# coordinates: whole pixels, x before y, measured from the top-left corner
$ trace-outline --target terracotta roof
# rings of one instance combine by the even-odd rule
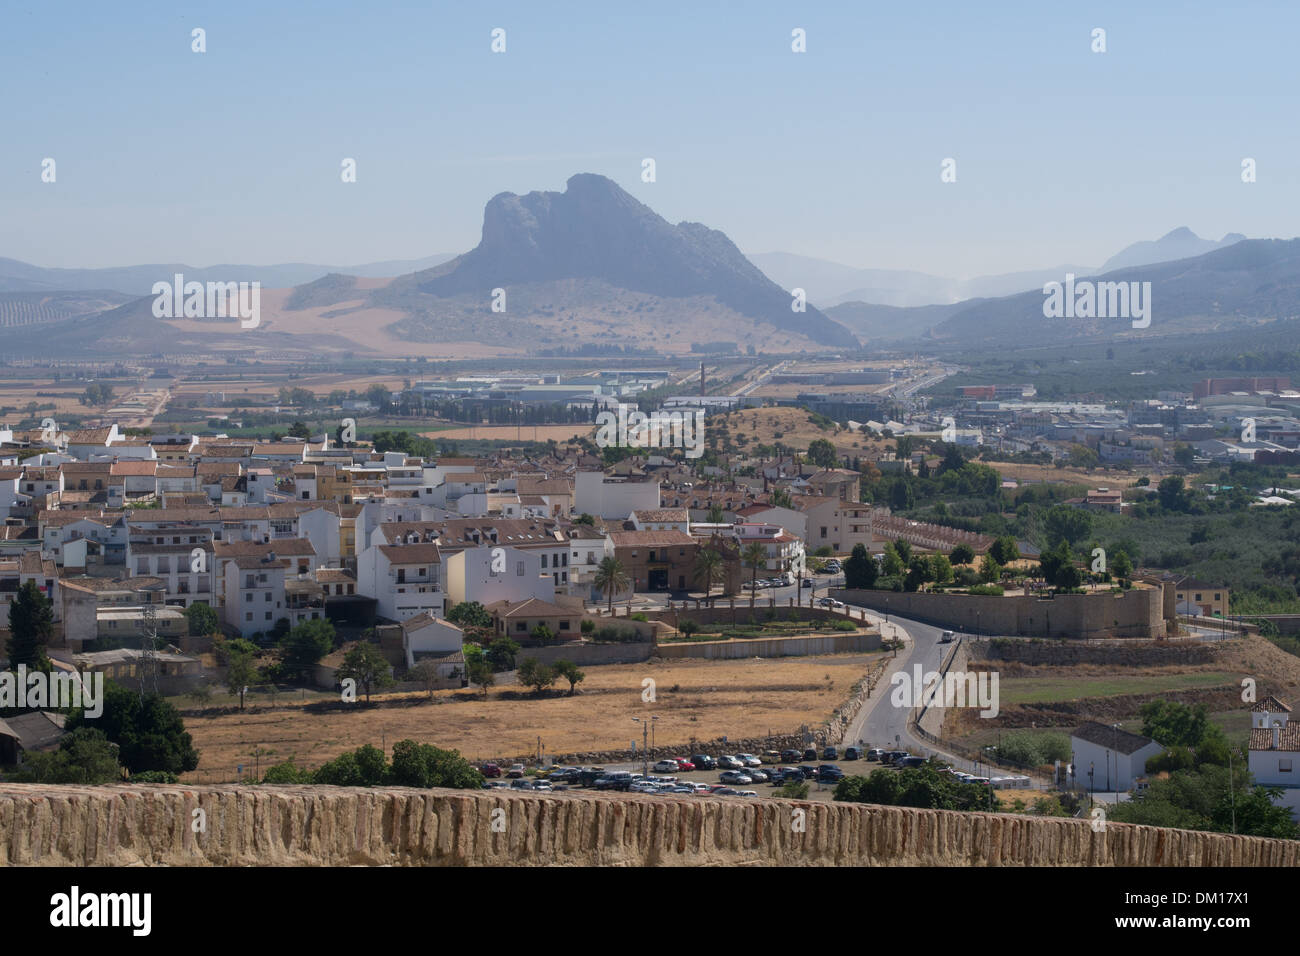
[[[439,563],[441,559],[437,544],[421,544],[380,545],[379,549],[388,559],[391,564],[418,564]]]
[[[1275,749],[1281,751],[1300,751],[1300,724],[1289,722],[1279,729],[1279,742],[1277,748],[1273,747],[1272,728],[1252,728],[1249,739],[1248,750],[1253,751],[1266,751]]]
[[[693,546],[697,543],[695,538],[684,532],[676,530],[665,530],[663,531],[615,531],[610,533],[610,537],[616,547],[642,547]]]
[[[1257,703],[1250,709],[1254,713],[1262,712],[1277,713],[1290,713],[1292,708],[1274,696],[1270,695]]]

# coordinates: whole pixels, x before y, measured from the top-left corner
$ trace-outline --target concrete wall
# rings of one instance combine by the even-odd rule
[[[531,646],[522,648],[515,658],[517,663],[527,658],[534,658],[548,664],[563,659],[580,666],[623,663],[639,663],[657,654],[656,645],[651,642],[638,643],[549,645],[544,647]],[[565,683],[561,681],[560,686],[565,687]]]
[[[657,651],[658,657],[675,659],[684,658],[726,659],[757,657],[767,658],[875,651],[879,650],[881,642],[878,631],[860,634],[844,634],[812,635],[804,637],[741,639],[726,641],[689,642],[660,644]]]
[[[1142,588],[1121,593],[1063,594],[1051,599],[1042,599],[1032,596],[988,596],[959,594],[833,589],[831,594],[847,602],[949,628],[984,634],[1069,638],[1141,638],[1150,640],[1165,637],[1162,590]]]
[[[566,793],[526,796],[499,792],[362,788],[130,785],[89,787],[6,784],[0,787],[0,866],[247,865],[615,865],[619,866],[734,865],[1211,866],[1300,866],[1300,842],[1109,823],[1100,833],[1083,820],[741,798],[712,799]],[[196,809],[203,810],[203,832],[195,833]],[[801,811],[803,828],[793,826]]]

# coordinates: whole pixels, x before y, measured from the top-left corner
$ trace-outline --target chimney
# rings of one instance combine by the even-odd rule
[[[1279,721],[1275,720],[1274,719],[1272,727],[1272,742],[1271,749],[1276,750],[1279,748],[1280,740],[1280,729],[1281,725]]]

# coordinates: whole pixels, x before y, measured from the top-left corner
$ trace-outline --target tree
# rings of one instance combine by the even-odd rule
[[[992,583],[997,581],[1000,577],[1002,568],[996,560],[995,561],[991,553],[986,553],[980,564],[979,575],[982,582],[987,583]]]
[[[1082,572],[1076,565],[1070,563],[1063,566],[1056,574],[1055,586],[1062,590],[1073,590],[1081,587],[1083,580]]]
[[[915,503],[914,491],[904,476],[894,482],[890,491],[890,502],[894,511],[906,511],[911,509]]]
[[[722,556],[715,549],[707,547],[700,550],[694,566],[694,581],[704,592],[712,607],[713,601],[712,590],[715,584],[725,581],[726,573]]]
[[[287,433],[290,437],[300,438],[304,440],[309,439],[311,434],[309,426],[301,420],[294,422],[290,427]]]
[[[491,641],[485,652],[486,661],[494,671],[507,671],[515,668],[515,658],[520,649],[520,645],[508,636],[503,635]]]
[[[1041,520],[1045,540],[1059,540],[1063,538],[1071,545],[1088,538],[1091,533],[1093,522],[1093,514],[1083,509],[1065,505],[1055,505],[1042,513]]]
[[[231,694],[238,694],[240,702],[240,711],[244,709],[246,691],[248,686],[256,682],[258,675],[252,652],[241,647],[230,647],[227,653],[226,687]]]
[[[910,543],[901,537],[896,539],[893,543],[894,550],[904,566],[910,565],[912,556],[912,549]]]
[[[969,545],[963,544],[959,544],[954,547],[950,553],[950,558],[953,565],[962,565],[969,564],[975,560],[975,552]]]
[[[52,665],[44,650],[53,639],[53,606],[51,600],[44,595],[33,579],[29,579],[18,588],[16,595],[10,603],[9,618],[10,635],[7,645],[10,668],[16,668],[21,664],[26,665],[28,669],[48,671]]]
[[[720,505],[716,504],[712,504],[708,510],[708,523],[717,524],[723,523],[724,519],[724,512]]]
[[[480,789],[484,782],[483,775],[455,750],[444,750],[429,744],[422,744],[406,738],[393,746],[392,764],[386,776],[386,782],[392,785],[425,788]]]
[[[792,497],[789,489],[783,487],[773,489],[770,496],[771,505],[774,507],[780,507],[788,509],[792,508]]]
[[[407,679],[417,681],[425,685],[430,699],[432,699],[435,686],[441,679],[437,663],[431,660],[424,660],[416,663],[416,665],[407,671]]]
[[[340,680],[352,680],[361,685],[368,704],[372,686],[384,687],[392,684],[391,668],[388,662],[375,644],[363,640],[355,644],[346,654],[336,673]]]
[[[909,562],[907,573],[904,582],[904,590],[909,591],[915,591],[924,583],[930,579],[932,572],[932,565],[926,556],[917,554]]]
[[[1174,449],[1174,459],[1177,465],[1189,470],[1193,468],[1195,464],[1195,451],[1190,445],[1183,443],[1177,443]]]
[[[84,708],[74,711],[65,725],[71,731],[81,726],[93,727],[104,732],[109,740],[118,745],[120,762],[133,774],[148,771],[165,771],[178,774],[195,769],[199,761],[199,752],[193,747],[192,738],[185,730],[182,718],[174,706],[159,694],[146,694],[142,700],[140,695],[112,681],[106,681],[104,688],[102,712],[98,718],[87,717]]]
[[[535,693],[540,695],[542,691],[554,683],[557,676],[553,668],[535,658],[529,657],[520,662],[517,672],[517,678],[520,684],[533,688]]]
[[[214,609],[207,602],[194,602],[184,611],[187,622],[188,632],[191,636],[205,636],[220,633],[220,621]]]
[[[111,742],[103,731],[91,727],[81,726],[61,738],[57,751],[45,753],[37,751],[24,753],[23,763],[14,778],[18,782],[49,784],[101,784],[122,781],[118,745]]]
[[[544,646],[557,640],[556,634],[545,623],[541,623],[531,634],[532,638],[540,644]]]
[[[1133,564],[1126,551],[1120,550],[1115,553],[1111,559],[1111,570],[1118,579],[1125,580],[1129,579],[1133,570]]]
[[[868,589],[874,587],[879,571],[877,563],[863,544],[859,543],[854,545],[850,555],[843,565],[845,581],[845,587],[851,589]]]
[[[305,621],[293,628],[280,642],[282,668],[285,672],[301,679],[326,655],[333,651],[334,635],[333,623],[326,619]]]
[[[882,570],[887,577],[896,577],[901,575],[906,567],[891,542],[886,542],[883,549]]]
[[[553,668],[558,678],[566,679],[571,687],[567,696],[574,696],[576,685],[585,679],[585,673],[572,662],[561,659],[554,663]]]
[[[630,579],[620,561],[610,555],[602,559],[593,578],[593,582],[596,588],[607,597],[611,617],[614,595],[630,587]]]
[[[1063,567],[1072,566],[1074,558],[1068,543],[1063,538],[1055,548],[1043,552],[1040,557],[1040,571],[1045,582],[1054,587],[1057,583],[1057,578]]]
[[[447,620],[465,630],[476,629],[483,630],[491,628],[492,624],[491,616],[479,601],[465,601],[452,606],[445,616]]]
[[[1171,512],[1184,512],[1188,510],[1189,504],[1188,496],[1184,486],[1184,478],[1180,475],[1171,475],[1161,480],[1157,488],[1160,505],[1163,510]]]
[[[313,782],[321,785],[374,787],[384,784],[388,769],[385,753],[372,745],[367,744],[351,752],[346,752],[318,768],[313,775]]]
[[[996,539],[989,552],[998,563],[1004,565],[1019,559],[1018,545],[1014,536],[1006,535]]]
[[[814,464],[823,469],[830,469],[836,467],[838,463],[838,456],[834,445],[826,439],[819,438],[813,440],[808,447],[807,457]]]
[[[953,581],[953,569],[951,563],[947,557],[940,553],[936,553],[930,556],[931,571],[929,579],[940,585],[945,585]]]
[[[573,522],[576,524],[594,527],[595,523],[594,516],[584,512]]]
[[[466,673],[469,681],[482,689],[484,698],[487,698],[487,689],[495,683],[494,672],[482,649],[476,645],[465,645],[463,651],[466,662]]]
[[[767,558],[767,551],[765,546],[758,542],[751,542],[743,549],[741,557],[743,565],[752,569],[750,605],[752,609],[755,605],[756,593],[756,578],[758,568],[766,566]]]

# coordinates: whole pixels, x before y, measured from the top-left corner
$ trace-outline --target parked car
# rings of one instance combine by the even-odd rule
[[[746,765],[744,761],[734,755],[721,755],[717,761],[717,766],[722,769],[735,770],[743,769]]]
[[[776,764],[780,762],[782,758],[780,752],[775,750],[767,750],[762,753],[761,758],[761,762],[764,764]]]
[[[762,764],[762,760],[758,757],[752,754],[746,753],[740,753],[735,756],[747,767],[757,767]]]
[[[535,791],[546,791],[548,792],[553,790],[552,784],[546,779],[533,781],[532,789]]]
[[[498,764],[489,762],[481,765],[480,771],[485,778],[496,778],[501,777],[502,773],[500,766]]]
[[[598,779],[603,778],[606,772],[604,768],[596,767],[590,768],[582,768],[579,772],[577,782],[586,787],[592,787]]]
[[[663,759],[656,762],[653,767],[656,773],[672,773],[679,772],[680,768],[676,760],[670,759]]]
[[[817,769],[817,780],[824,782],[836,782],[845,777],[845,773],[838,767],[831,765],[823,765]]]
[[[533,789],[533,782],[527,779],[521,778],[517,778],[510,781],[510,789],[529,790]]]
[[[728,784],[748,784],[754,782],[752,777],[745,773],[739,770],[726,770],[721,773],[719,778],[721,783]]]
[[[740,790],[736,791],[735,795],[746,797],[758,797],[758,792],[751,790]]]
[[[861,758],[861,753],[857,747],[850,746],[845,749],[843,756],[843,759],[847,761],[855,761]]]
[[[711,756],[706,754],[697,754],[691,756],[690,761],[697,770],[709,771],[717,768],[718,764],[717,760]]]
[[[788,763],[796,763],[802,759],[802,752],[795,749],[782,750],[780,757],[781,760]]]
[[[718,786],[713,788],[708,792],[712,795],[735,795],[739,792],[733,788],[726,786]]]
[[[627,791],[636,780],[631,773],[624,771],[610,771],[594,782],[594,787],[598,790],[614,790]]]
[[[882,748],[871,748],[866,753],[866,759],[869,761],[881,761],[885,752]]]
[[[749,776],[754,783],[762,783],[769,781],[769,772],[762,769],[754,767],[750,767],[745,770],[745,774]]]
[[[806,761],[816,761],[818,758],[817,752],[814,748],[804,749],[801,760]]]
[[[904,757],[896,758],[893,762],[892,766],[899,769],[904,769],[915,768],[925,765],[927,757],[909,755]]]
[[[838,747],[832,745],[828,745],[823,749],[822,759],[826,761],[833,761],[839,759]]]
[[[813,579],[809,578],[804,578],[801,587],[804,588],[813,588],[815,585]]]
[[[686,758],[674,758],[678,772],[686,772],[696,770],[695,764]]]
[[[522,778],[525,774],[524,764],[516,763],[511,765],[506,775],[509,778],[513,779]]]
[[[892,765],[895,760],[910,756],[909,752],[898,750],[885,751],[881,758],[881,763],[887,765]]]

